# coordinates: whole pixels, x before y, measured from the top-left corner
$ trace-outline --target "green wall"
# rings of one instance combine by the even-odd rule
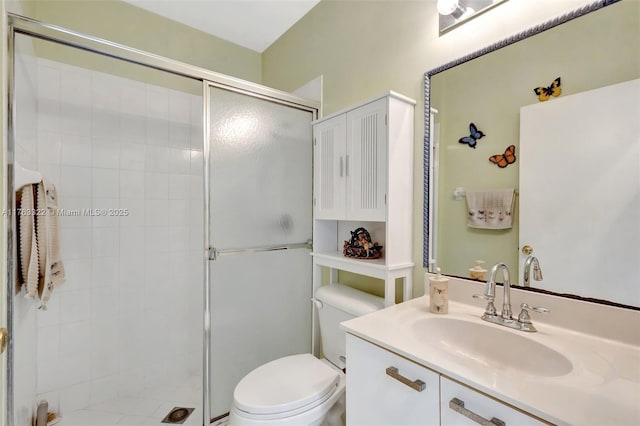
[[[591,0],[573,1],[540,0],[533,2],[511,0],[439,37],[435,1],[382,0],[378,1],[345,1],[323,0],[275,43],[263,53],[263,84],[283,90],[292,90],[319,75],[324,75],[324,113],[328,114],[389,90],[394,90],[417,100],[415,130],[413,250],[414,254],[414,296],[423,294],[422,242],[423,194],[423,74],[429,70],[542,22],[587,4]],[[339,277],[342,282],[380,294],[382,290],[381,282],[345,273]],[[635,0],[625,0],[611,8],[624,8],[626,13],[637,16],[640,3]]]

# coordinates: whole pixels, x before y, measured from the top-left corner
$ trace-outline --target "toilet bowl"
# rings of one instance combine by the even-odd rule
[[[234,402],[230,415],[229,424],[234,425],[320,425],[324,424],[336,426],[341,423],[324,422],[332,408],[339,409],[344,406],[345,374],[327,361],[318,359],[310,354],[299,354],[278,359],[263,365],[252,371],[239,382],[234,392]],[[339,419],[344,408],[336,415]]]
[[[343,372],[345,357],[345,333],[339,327],[340,322],[383,308],[385,300],[340,284],[333,284],[319,288],[315,299],[320,325],[320,334],[326,359],[319,359],[308,353],[289,356],[277,359],[258,367],[245,376],[236,386],[229,418],[229,425],[236,426],[244,425],[249,426],[293,425],[298,426],[339,426],[344,424],[342,419],[345,408],[345,389],[346,377]]]

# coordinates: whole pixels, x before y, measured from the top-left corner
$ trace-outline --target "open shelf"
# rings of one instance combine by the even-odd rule
[[[311,253],[314,259],[314,264],[321,266],[332,268],[381,279],[387,279],[392,271],[401,271],[413,268],[414,263],[396,264],[389,266],[385,264],[385,258],[367,260],[363,259],[350,258],[346,257],[340,252],[336,251],[332,252],[315,252]]]

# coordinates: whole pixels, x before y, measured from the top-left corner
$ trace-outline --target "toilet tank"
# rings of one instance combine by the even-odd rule
[[[345,350],[346,332],[340,329],[339,324],[344,321],[355,318],[380,309],[384,308],[384,299],[341,284],[334,283],[327,286],[320,287],[316,292],[315,298],[322,303],[317,305],[323,353],[325,358],[342,370],[345,366]]]

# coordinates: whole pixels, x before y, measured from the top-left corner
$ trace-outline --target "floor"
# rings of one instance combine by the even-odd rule
[[[133,426],[166,425],[162,421],[169,412],[175,407],[196,408],[182,425],[189,426],[202,426],[201,393],[202,386],[199,378],[195,377],[178,385],[164,386],[144,391],[142,394],[125,397],[120,397],[69,413],[63,413],[61,421],[56,425],[61,426]]]

